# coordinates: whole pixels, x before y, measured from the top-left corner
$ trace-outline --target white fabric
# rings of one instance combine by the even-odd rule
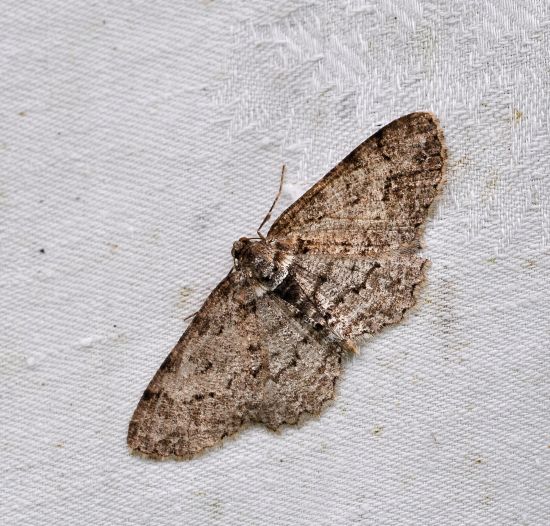
[[[550,114],[550,8],[547,1],[322,1],[316,0],[144,2],[3,0],[0,21],[0,350],[1,354],[0,515],[2,524],[113,524],[258,525],[263,524],[546,525],[550,516]],[[130,456],[124,443],[129,419],[144,388],[185,327],[183,318],[193,312],[231,265],[230,244],[241,235],[252,235],[275,196],[282,162],[288,167],[287,185],[275,216],[378,127],[410,111],[432,109],[444,125],[449,149],[448,183],[426,230],[426,253],[433,262],[418,307],[400,324],[375,337],[347,366],[336,401],[318,418],[276,434],[259,427],[245,431],[219,448],[191,462],[153,462]]]

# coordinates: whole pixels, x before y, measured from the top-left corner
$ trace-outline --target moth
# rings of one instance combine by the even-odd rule
[[[434,114],[419,111],[394,120],[361,144],[275,220],[265,237],[241,238],[233,244],[234,267],[211,293],[144,392],[130,422],[127,439],[130,449],[149,457],[190,459],[250,423],[262,423],[274,431],[284,424],[296,424],[304,413],[318,415],[325,403],[333,398],[344,355],[354,350],[360,336],[377,333],[386,325],[398,322],[415,302],[415,289],[424,279],[427,261],[418,255],[423,226],[443,180],[446,158],[443,132]]]

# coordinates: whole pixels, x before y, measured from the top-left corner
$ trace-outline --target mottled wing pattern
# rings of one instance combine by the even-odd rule
[[[340,370],[339,349],[322,341],[318,333],[302,322],[301,318],[279,299],[272,295],[257,297],[253,288],[246,283],[240,272],[233,272],[213,291],[183,336],[157,372],[144,393],[134,413],[128,432],[128,445],[135,451],[148,456],[190,458],[204,449],[216,444],[248,422],[263,422],[273,430],[284,423],[295,423],[303,412],[318,413],[324,401],[333,398],[334,384]]]
[[[245,423],[260,422],[274,429],[285,423],[295,423],[304,412],[319,413],[324,402],[333,397],[335,382],[340,373],[342,350],[350,348],[347,341],[366,333],[375,333],[386,324],[397,322],[414,303],[414,289],[423,280],[425,260],[416,255],[423,223],[443,177],[446,154],[441,130],[435,117],[428,113],[416,113],[401,118],[384,127],[357,148],[275,221],[263,243],[278,242],[284,256],[266,267],[289,261],[284,278],[272,289],[263,288],[251,277],[257,274],[254,260],[248,274],[241,269],[232,271],[212,293],[150,383],[136,409],[128,430],[128,444],[133,449],[148,456],[190,458],[235,432]]]
[[[261,406],[253,413],[251,421],[263,423],[271,429],[277,429],[280,425],[297,423],[302,413],[319,414],[325,402],[333,398],[336,380],[341,370],[341,358],[342,350],[338,342],[327,340],[327,334],[316,330],[304,320],[300,312],[279,299],[275,294],[267,293],[258,299],[258,308],[257,313],[261,326],[259,334],[261,338],[260,345],[267,360],[263,378],[263,400]]]
[[[385,325],[399,321],[406,310],[415,303],[414,289],[424,278],[426,261],[415,254],[419,247],[420,236],[428,211],[443,179],[446,156],[443,134],[435,116],[429,113],[414,113],[393,121],[364,142],[282,214],[273,224],[268,234],[268,239],[276,239],[292,245],[296,253],[284,292],[286,301],[317,311],[317,318],[309,313],[309,318],[328,327],[337,335],[345,339],[352,339],[366,333],[375,334]]]
[[[388,254],[381,253],[376,259],[342,254],[327,255],[306,253],[295,257],[291,270],[292,276],[300,288],[316,307],[329,328],[342,339],[354,339],[366,333],[373,334],[379,331],[383,326],[400,321],[406,310],[415,304],[414,289],[423,280],[425,260],[412,255]]]
[[[417,244],[419,229],[426,219],[428,208],[436,195],[443,175],[446,155],[442,131],[435,116],[430,113],[414,113],[398,119],[384,127],[360,145],[281,215],[270,228],[267,238],[294,240],[305,250],[317,252],[364,254],[382,249],[405,247]]]
[[[236,431],[244,421],[249,407],[261,401],[261,382],[256,373],[262,366],[262,357],[257,350],[256,342],[249,341],[249,336],[255,332],[254,298],[250,298],[245,287],[237,280],[235,275],[229,274],[211,294],[195,317],[178,343],[163,363],[145,391],[134,413],[128,432],[128,443],[131,448],[146,455],[163,457],[170,456],[189,458],[204,448],[215,444],[225,435]]]

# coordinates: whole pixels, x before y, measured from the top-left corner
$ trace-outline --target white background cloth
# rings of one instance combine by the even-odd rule
[[[550,6],[541,1],[319,1],[129,1],[2,0],[0,24],[0,342],[1,362],[0,457],[0,515],[2,524],[113,524],[258,525],[262,524],[545,525],[550,518],[550,100]],[[194,312],[231,265],[230,244],[241,235],[253,235],[276,193],[281,163],[288,165],[287,184],[274,216],[384,123],[411,111],[428,109],[440,116],[449,147],[448,182],[426,230],[426,254],[433,262],[417,308],[402,322],[372,339],[347,365],[336,399],[319,418],[274,434],[257,426],[192,462],[153,462],[130,456],[125,443],[128,422],[144,388],[185,327],[184,317]]]

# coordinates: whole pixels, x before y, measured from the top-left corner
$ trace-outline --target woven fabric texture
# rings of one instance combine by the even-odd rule
[[[550,25],[550,5],[544,1],[445,1],[195,0],[186,2],[3,0],[0,21],[0,458],[0,520],[1,524],[310,525],[547,525],[550,515]],[[287,182],[275,216],[356,146],[389,120],[418,109],[436,112],[445,130],[449,151],[448,180],[427,227],[425,253],[433,262],[417,308],[400,324],[375,337],[348,363],[335,400],[320,417],[276,434],[260,427],[248,429],[221,447],[191,462],[153,462],[130,456],[125,443],[127,424],[144,388],[207,294],[231,266],[230,246],[237,237],[253,234],[276,194],[281,164],[288,166]]]

